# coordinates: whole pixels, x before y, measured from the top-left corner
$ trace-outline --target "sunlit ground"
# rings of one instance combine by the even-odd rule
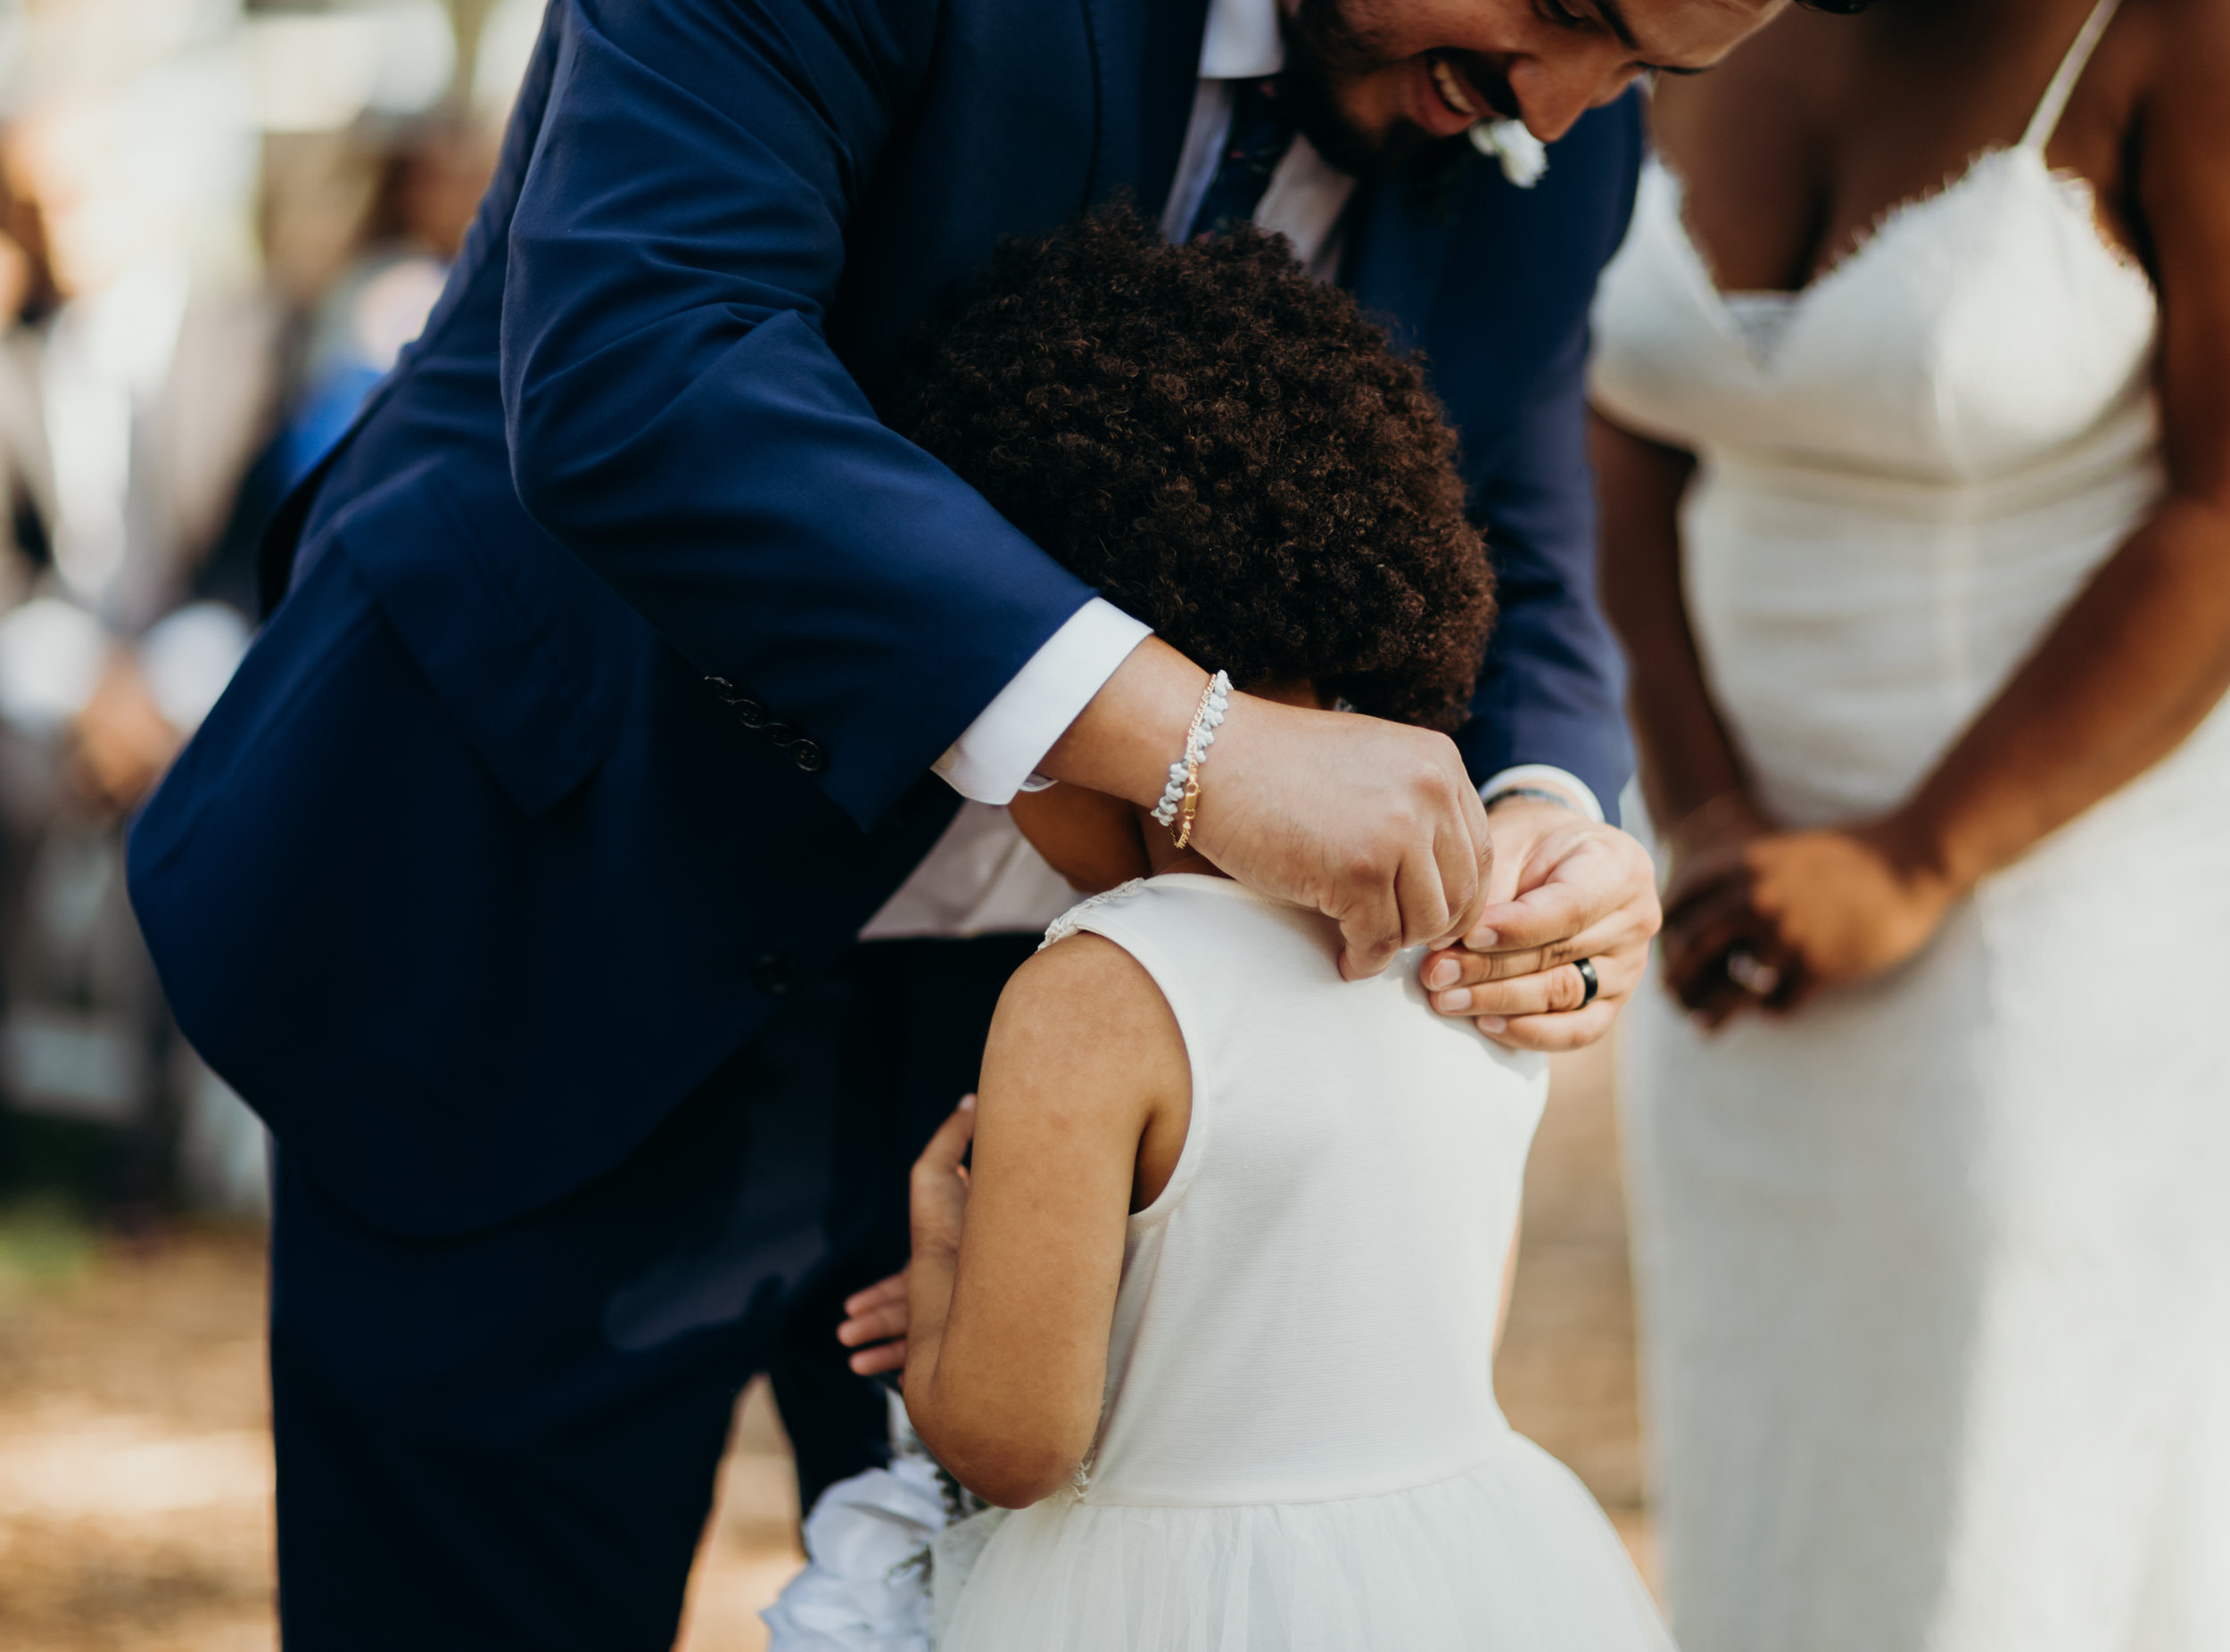
[[[58,1210],[21,1207],[0,1215],[0,1648],[21,1652],[248,1652],[272,1647],[270,1472],[260,1331],[262,1309],[261,1238],[252,1231],[200,1226],[137,1241],[95,1239]],[[1648,1572],[1649,1550],[1636,1433],[1631,1303],[1606,1060],[1596,1053],[1563,1062],[1529,1177],[1526,1238],[1498,1385],[1513,1424],[1572,1465],[1602,1500]],[[723,1472],[720,1507],[701,1550],[682,1646],[689,1652],[756,1652],[764,1640],[756,1615],[797,1565],[795,1500],[782,1438],[762,1390],[747,1394]]]

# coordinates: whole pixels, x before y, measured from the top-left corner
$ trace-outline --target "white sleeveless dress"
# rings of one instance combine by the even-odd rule
[[[2230,1643],[2230,713],[2218,707],[2177,752],[1982,885],[1922,954],[1883,979],[1706,1037],[1663,993],[1643,992],[1626,1018],[1622,1053],[1650,1407],[1672,1625],[1691,1652],[2220,1652]],[[1654,162],[1598,301],[1596,403],[1616,422],[1699,456],[1681,521],[1686,602],[1713,697],[1772,818],[1801,827],[1869,817],[1904,798],[2164,492],[2152,370],[2160,317],[2147,277],[2101,239],[2088,188],[2046,168],[2044,147],[2111,6],[2091,18],[2019,145],[1985,153],[1941,191],[1890,213],[1867,244],[1797,296],[1721,294],[1682,224],[1680,180]]]
[[[1149,971],[1176,1014],[1192,1069],[1190,1132],[1167,1190],[1131,1219],[1111,1344],[1103,1419],[1080,1488],[1001,1524],[969,1576],[939,1652],[1671,1652],[1648,1598],[1604,1516],[1566,1469],[1507,1427],[1491,1389],[1491,1331],[1527,1150],[1546,1095],[1545,1066],[1432,1014],[1415,979],[1416,953],[1364,983],[1339,979],[1336,930],[1322,918],[1210,876],[1164,875],[1088,903],[1053,930],[1090,929],[1119,944]]]

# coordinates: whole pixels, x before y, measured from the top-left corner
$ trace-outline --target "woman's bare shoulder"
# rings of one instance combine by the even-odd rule
[[[2144,89],[2155,95],[2172,93],[2178,87],[2211,87],[2218,90],[2230,86],[2230,0],[2125,0],[2129,11],[2133,52]]]

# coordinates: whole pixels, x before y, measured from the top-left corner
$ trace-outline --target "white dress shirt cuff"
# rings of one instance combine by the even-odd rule
[[[1602,806],[1590,788],[1570,772],[1550,764],[1524,764],[1507,768],[1492,776],[1478,789],[1483,800],[1511,787],[1541,787],[1568,797],[1575,810],[1598,823],[1606,820]]]
[[[934,772],[964,797],[986,804],[1004,805],[1019,791],[1039,789],[1050,783],[1034,772],[1038,763],[1152,629],[1107,601],[1095,596],[1048,640],[933,765]]]

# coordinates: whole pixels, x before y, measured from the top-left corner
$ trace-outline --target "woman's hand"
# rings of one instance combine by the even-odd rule
[[[1697,808],[1665,832],[1663,847],[1671,871],[1664,896],[1665,915],[1662,946],[1666,986],[1683,1004],[1714,1029],[1743,1009],[1758,1007],[1795,985],[1794,960],[1783,954],[1770,925],[1750,904],[1751,875],[1745,857],[1748,846],[1771,830],[1742,794],[1730,791]],[[1741,959],[1730,976],[1730,962]]]
[[[1801,975],[1791,1004],[1818,987],[1862,980],[1887,971],[1918,953],[1935,933],[1954,897],[1947,880],[1921,870],[1895,847],[1895,834],[1883,828],[1863,828],[1854,830],[1811,830],[1760,837],[1749,845],[1745,857],[1751,875],[1750,905],[1771,924],[1782,949],[1795,958]]]
[[[1788,1011],[1822,987],[1863,980],[1888,971],[1916,954],[1937,931],[1958,891],[1904,844],[1895,818],[1854,829],[1770,832],[1752,822],[1734,822],[1682,862],[1668,896],[1667,979],[1682,1002],[1715,1027],[1745,1006]]]

